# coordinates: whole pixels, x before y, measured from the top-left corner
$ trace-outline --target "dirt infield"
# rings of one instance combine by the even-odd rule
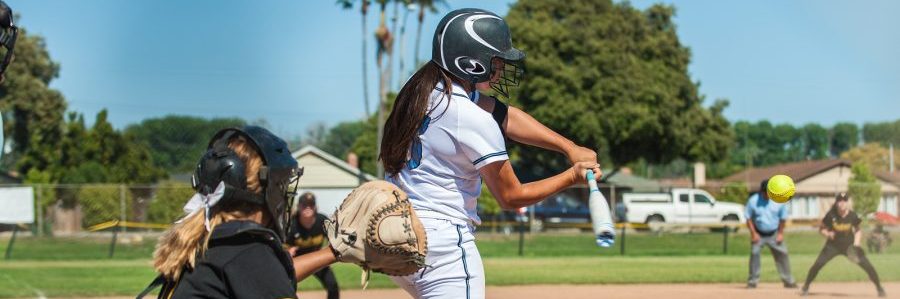
[[[487,289],[487,298],[498,299],[566,298],[573,299],[615,298],[620,299],[643,298],[686,299],[707,298],[748,299],[764,298],[768,299],[799,298],[799,289],[784,289],[781,284],[761,284],[756,290],[745,289],[743,284],[645,284],[623,285],[539,285],[517,286],[492,286]],[[846,283],[813,283],[809,298],[878,298],[874,286],[868,282],[850,282]],[[398,289],[363,290],[341,291],[341,299],[367,299],[410,298],[404,291]],[[900,282],[887,282],[884,286],[890,298],[900,298]],[[308,299],[326,298],[324,291],[302,292],[299,298]]]
[[[597,285],[537,285],[515,286],[488,286],[486,297],[493,299],[533,299],[556,298],[579,299],[609,298],[624,299],[648,298],[683,299],[710,298],[745,299],[754,299],[763,298],[767,299],[800,298],[798,289],[784,289],[781,284],[766,283],[761,285],[756,289],[746,289],[743,284],[653,284]],[[874,286],[868,282],[840,282],[838,283],[814,283],[811,288],[809,298],[878,298]],[[373,290],[348,290],[340,293],[342,299],[382,299],[411,298],[401,289],[375,289]],[[888,298],[900,298],[900,282],[886,282],[884,286],[888,294]],[[324,291],[309,291],[298,294],[301,299],[323,299],[327,296]],[[125,299],[134,297],[105,297],[102,299]],[[68,299],[101,299],[100,298],[70,298]]]

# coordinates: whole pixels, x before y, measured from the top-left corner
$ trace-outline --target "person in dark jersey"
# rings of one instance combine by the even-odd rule
[[[829,261],[836,256],[843,255],[866,271],[871,281],[875,284],[879,297],[886,297],[886,293],[880,283],[879,277],[873,266],[866,257],[860,246],[862,235],[860,227],[861,220],[855,212],[850,209],[849,196],[845,193],[838,193],[832,207],[822,220],[820,232],[827,240],[817,259],[809,270],[805,283],[802,288],[802,295],[808,295],[810,283],[814,280],[821,268]]]
[[[210,140],[207,152],[201,157],[192,180],[196,193],[184,207],[187,214],[174,224],[161,236],[154,253],[153,266],[159,276],[136,298],[141,298],[161,286],[157,298],[260,298],[267,299],[296,298],[296,283],[336,261],[336,257],[330,248],[323,248],[292,259],[282,245],[289,223],[290,209],[296,196],[299,178],[303,172],[282,139],[261,127],[248,126],[221,130]]]
[[[318,250],[325,245],[326,238],[323,225],[328,216],[317,212],[316,199],[314,194],[307,192],[299,196],[297,211],[292,215],[286,238],[286,243],[289,253],[294,257],[313,252]],[[339,299],[339,287],[335,276],[331,268],[326,266],[314,274],[326,290],[328,299]]]

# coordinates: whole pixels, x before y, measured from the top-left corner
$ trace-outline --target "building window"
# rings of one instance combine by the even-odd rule
[[[884,212],[890,214],[894,216],[898,216],[897,205],[897,195],[886,195],[881,198],[878,209],[879,212]]]
[[[817,218],[820,216],[819,214],[818,197],[814,196],[803,196],[801,197],[796,197],[789,201],[787,205],[788,211],[791,218],[800,219],[804,219]]]

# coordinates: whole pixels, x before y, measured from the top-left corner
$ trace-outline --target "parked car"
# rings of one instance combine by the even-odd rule
[[[577,197],[575,193],[584,190],[573,189],[569,189],[554,195],[528,208],[534,210],[534,216],[536,220],[548,223],[586,223],[590,222],[590,210],[586,201]]]
[[[744,206],[735,203],[717,202],[713,196],[701,189],[676,188],[667,193],[627,193],[623,194],[624,207],[627,218],[630,222],[659,223],[675,223],[704,224],[734,222],[741,223],[745,221],[743,214]]]

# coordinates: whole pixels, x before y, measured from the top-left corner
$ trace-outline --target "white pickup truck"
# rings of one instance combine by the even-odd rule
[[[668,193],[625,193],[622,200],[625,206],[626,215],[629,222],[660,223],[708,224],[713,223],[736,222],[741,223],[745,221],[743,214],[744,207],[738,204],[723,202],[717,203],[713,196],[701,189],[674,188]]]

